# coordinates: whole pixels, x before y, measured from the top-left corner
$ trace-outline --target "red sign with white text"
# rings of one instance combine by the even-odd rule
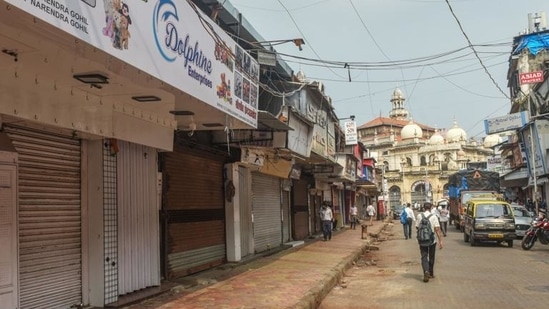
[[[533,72],[519,73],[519,81],[521,85],[523,84],[527,84],[543,82],[544,78],[543,71],[537,71]]]

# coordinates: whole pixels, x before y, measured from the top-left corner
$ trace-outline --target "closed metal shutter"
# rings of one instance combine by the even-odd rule
[[[220,265],[226,261],[224,193],[223,170],[224,158],[207,152],[182,149],[176,149],[173,153],[164,153],[163,174],[164,197],[163,204],[164,236],[165,264],[165,270],[169,279],[180,277],[194,273]]]
[[[148,287],[160,285],[159,228],[157,185],[157,152],[153,148],[126,142],[118,141],[119,151],[117,155],[118,179],[117,187],[118,201],[118,293],[122,295]]]
[[[255,172],[252,175],[252,189],[253,197],[252,206],[253,212],[254,250],[256,253],[268,250],[273,248],[278,247],[282,244],[282,226],[281,209],[280,182],[279,178]]]
[[[69,136],[5,124],[4,129],[12,141],[19,155],[18,183],[19,187],[19,262],[20,284],[20,308],[67,308],[82,301],[81,220],[81,144],[79,139]]]
[[[16,175],[16,165],[4,160],[0,166],[0,260],[0,308],[5,309],[13,309],[17,308],[18,292],[17,263],[16,216],[17,206]]]

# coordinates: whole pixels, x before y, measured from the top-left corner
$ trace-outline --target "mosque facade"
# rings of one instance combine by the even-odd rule
[[[486,169],[487,159],[494,154],[493,146],[500,142],[499,136],[489,136],[478,142],[473,138],[468,139],[466,132],[458,124],[456,119],[449,130],[440,129],[414,121],[405,106],[405,98],[401,90],[397,88],[393,92],[390,100],[392,107],[388,117],[381,116],[371,120],[357,128],[358,137],[368,150],[370,156],[376,160],[379,182],[379,200],[383,201],[387,208],[404,203],[421,204],[427,201],[435,202],[447,196],[447,186],[448,176],[460,170],[470,168],[477,168]]]

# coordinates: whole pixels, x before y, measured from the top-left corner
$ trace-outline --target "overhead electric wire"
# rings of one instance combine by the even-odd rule
[[[230,48],[226,44],[219,36],[214,29],[209,21],[204,19],[198,11],[198,10],[190,0],[187,0],[191,6],[195,11],[201,22],[203,26],[216,42],[221,45],[225,48],[230,51]],[[508,99],[508,96],[502,91],[488,71],[486,66],[483,62],[474,46],[469,39],[463,29],[459,21],[455,15],[450,5],[447,0],[446,1],[463,34],[467,38],[468,44],[468,48],[471,48],[477,59],[481,64],[483,69],[488,75],[501,93]],[[282,97],[290,95],[299,91],[305,87],[309,83],[298,83],[300,86],[289,92],[281,91],[279,89],[275,90],[270,87],[271,86],[265,84],[258,81],[258,84],[261,89],[270,93],[274,96]],[[436,78],[443,78],[447,80],[445,77],[454,75],[463,74],[469,73],[477,70],[472,70],[456,73],[450,74],[446,74],[442,75],[435,70],[434,70],[439,75],[435,76],[426,78],[418,78],[413,80],[416,84],[419,82]],[[425,61],[429,57],[421,57],[423,58],[411,59],[406,60],[403,64],[408,64],[416,62]],[[432,60],[440,58],[463,50],[464,48],[442,54],[440,54],[434,58],[429,58]],[[371,64],[384,65],[388,65],[392,63],[393,67],[395,64],[394,60],[388,62],[366,63],[371,65],[370,70],[374,66]],[[476,45],[479,46],[487,47],[485,46],[507,45],[506,43],[501,43],[497,44],[488,44]],[[488,115],[488,117],[494,114],[506,106],[502,106]],[[369,89],[369,93],[367,94],[356,97],[358,98],[366,96],[370,96],[373,94]],[[355,98],[346,98],[348,99],[337,100],[340,101],[351,100]],[[230,56],[234,61],[234,55],[231,51]],[[369,87],[371,82],[368,76],[367,81]],[[453,59],[458,59],[466,56],[457,56]],[[483,120],[479,120],[474,126],[478,125]],[[295,23],[295,21],[289,12],[287,11],[290,16]],[[387,91],[387,90],[376,92],[377,93],[381,93]],[[324,60],[315,59],[315,61],[322,61]],[[498,63],[492,66],[496,66],[502,63]],[[408,80],[403,80],[403,82],[410,81]],[[472,94],[479,95],[471,92],[468,92]],[[326,79],[317,79],[320,80],[328,80]],[[280,4],[286,9],[282,3]],[[459,86],[461,90],[465,90]],[[328,63],[324,61],[326,65]],[[355,62],[354,66],[357,66]],[[318,56],[316,52],[314,53]],[[454,83],[453,85],[457,87]]]
[[[510,98],[508,94],[504,92],[492,76],[477,53],[471,41],[468,36],[465,32],[458,17],[455,14],[451,5],[448,0],[445,0],[446,3],[452,15],[457,23],[459,27],[461,32],[466,39],[470,48],[472,49],[476,57],[481,65],[484,69],[485,72],[496,87],[506,98],[510,100]]]
[[[303,38],[305,41],[305,36],[304,34],[297,23],[288,9],[284,5],[281,1],[282,0],[278,0],[279,4],[283,7],[288,15]],[[310,50],[320,59],[321,59],[320,55],[319,55],[310,43],[309,41],[306,41],[308,45]],[[343,77],[337,73],[329,67],[327,67],[333,74],[339,77]]]
[[[445,74],[445,76],[453,76],[465,74],[477,71],[482,70],[482,68],[476,68],[478,69],[474,69],[466,71],[448,74]],[[345,82],[345,79],[331,79],[320,77],[310,77],[322,81],[343,82]],[[368,82],[375,83],[393,83],[396,81],[394,80],[383,80],[371,81],[371,80]],[[420,80],[423,81],[436,79],[440,78],[438,75],[437,76],[433,76],[421,78]],[[507,63],[506,61],[504,62],[500,62],[493,65],[487,67],[492,67],[503,64]],[[410,82],[415,81],[418,79],[406,79],[402,82]],[[354,82],[362,83],[367,81],[363,81],[357,80]]]

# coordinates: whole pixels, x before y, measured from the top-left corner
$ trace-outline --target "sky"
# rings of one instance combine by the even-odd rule
[[[331,97],[337,115],[340,119],[354,115],[359,126],[379,116],[388,117],[391,107],[390,98],[396,87],[401,90],[406,99],[405,106],[415,122],[441,129],[450,129],[455,121],[467,133],[467,137],[479,140],[484,137],[484,119],[498,117],[509,113],[511,107],[507,85],[507,73],[513,37],[525,32],[528,27],[528,13],[549,12],[549,2],[545,0],[282,0],[229,0],[232,4],[266,41],[303,38],[305,42],[301,51],[292,43],[275,45],[276,52],[296,73],[301,70],[309,81],[321,81],[325,86],[325,94]]]

